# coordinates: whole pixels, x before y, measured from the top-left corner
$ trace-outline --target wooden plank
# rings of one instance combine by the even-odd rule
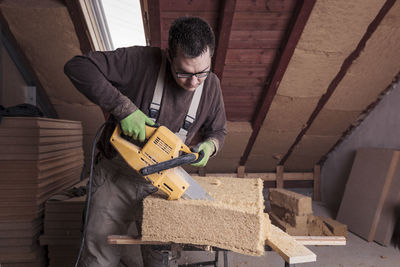
[[[224,71],[224,77],[263,77],[267,75],[269,71],[270,67],[271,66],[262,65],[264,66],[248,64],[236,65],[229,65],[229,64],[225,66]],[[236,92],[236,90],[233,91]]]
[[[290,236],[295,240],[302,245],[330,245],[334,246],[339,245],[346,245],[346,238],[342,236]],[[168,244],[172,244],[172,242],[168,242],[146,241],[142,241],[139,237],[126,235],[111,235],[107,237],[107,244],[126,245],[153,245]]]
[[[346,238],[343,236],[292,236],[296,241],[303,245],[327,245],[331,246],[342,245],[346,245]]]
[[[225,77],[222,82],[221,84],[223,88],[226,87],[230,88],[228,87],[236,86],[241,87],[241,91],[243,88],[250,87],[260,87],[265,84],[266,80],[266,76],[259,77]]]
[[[234,20],[232,27],[233,30],[244,30],[257,29],[261,29],[273,31],[281,31],[286,29],[290,21],[286,18],[278,19],[271,18],[269,19],[242,19]]]
[[[238,2],[237,9],[239,11],[266,12],[264,11],[275,12],[282,12],[284,11],[289,12],[293,10],[297,2],[297,0],[272,0],[268,1],[262,0],[242,0]]]
[[[226,62],[226,64],[238,65],[245,64],[249,64],[270,65],[273,61],[275,59],[276,51],[275,49],[229,49],[227,53]]]
[[[266,241],[267,245],[269,246],[281,256],[287,263],[292,264],[310,262],[316,262],[316,255],[311,251],[299,242],[294,238],[287,234],[277,227],[271,224],[271,231],[270,235]]]
[[[201,11],[213,11],[218,10],[218,9],[220,5],[220,1],[210,0],[197,1],[177,0],[171,0],[167,1],[160,1],[160,10],[164,12],[169,11],[174,12],[179,11],[190,12],[194,10]]]

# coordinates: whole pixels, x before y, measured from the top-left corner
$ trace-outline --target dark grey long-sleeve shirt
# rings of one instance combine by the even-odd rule
[[[108,52],[92,52],[82,56],[77,56],[68,61],[64,69],[65,73],[71,80],[77,89],[93,102],[98,105],[104,110],[110,113],[119,121],[138,109],[149,115],[149,110],[162,60],[161,49],[152,47],[136,47],[122,48]],[[211,73],[204,82],[203,92],[196,115],[196,119],[189,129],[186,144],[190,143],[196,133],[200,133],[203,140],[210,139],[215,143],[217,151],[221,148],[226,134],[226,117],[219,80],[215,74]],[[163,96],[157,122],[176,133],[182,126],[190,105],[194,92],[186,91],[177,84],[172,75],[169,63],[167,63]],[[106,128],[100,141],[104,147],[100,150],[110,149],[109,138],[115,125]]]

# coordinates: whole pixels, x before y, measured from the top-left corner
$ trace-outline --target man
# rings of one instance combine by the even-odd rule
[[[175,132],[189,145],[197,132],[203,140],[199,144],[199,151],[204,151],[204,158],[193,166],[205,166],[210,156],[214,155],[222,146],[226,132],[226,118],[219,80],[211,71],[211,60],[215,47],[215,39],[211,27],[203,19],[192,17],[185,17],[175,20],[170,28],[167,52],[155,47],[128,47],[109,52],[93,52],[83,56],[76,56],[65,65],[65,72],[79,91],[120,122],[123,133],[133,137],[136,141],[143,142],[145,138],[145,124],[153,125],[155,121]],[[121,246],[112,246],[107,244],[107,235],[126,234],[130,223],[140,217],[140,207],[143,199],[149,194],[155,191],[154,187],[129,167],[112,147],[108,141],[116,124],[106,126],[98,146],[100,151],[94,171],[93,188],[85,245],[80,264],[87,267],[117,266],[120,260]],[[142,253],[145,266],[150,266],[155,254],[147,247]],[[191,115],[192,106],[196,106],[197,112]],[[162,100],[157,101],[157,94]],[[199,105],[192,105],[196,102],[196,98]]]

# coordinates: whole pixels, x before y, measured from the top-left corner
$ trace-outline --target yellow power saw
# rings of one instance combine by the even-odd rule
[[[214,200],[181,166],[182,165],[195,162],[201,160],[202,153],[193,152],[189,147],[184,144],[180,138],[164,126],[151,127],[146,125],[146,142],[140,145],[135,144],[130,141],[128,137],[122,135],[120,126],[118,124],[110,139],[111,143],[128,164],[148,181],[168,195],[168,200],[175,200],[180,198],[187,199]]]

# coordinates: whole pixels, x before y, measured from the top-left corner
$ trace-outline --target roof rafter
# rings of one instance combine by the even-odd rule
[[[79,1],[64,1],[70,15],[72,21],[74,25],[75,31],[77,35],[80,45],[80,49],[83,54],[90,52],[95,50],[93,44],[89,35],[89,30],[80,4]]]
[[[218,76],[221,81],[224,69],[227,52],[229,45],[230,36],[232,27],[234,14],[236,6],[236,0],[224,0],[221,6],[218,34],[217,46],[215,51],[215,55],[213,65],[213,69],[214,73]]]
[[[150,45],[153,47],[160,47],[161,49],[161,38],[162,28],[161,19],[160,4],[160,0],[144,0],[147,1],[147,5],[149,14],[148,13],[149,18],[148,18],[150,29]]]
[[[313,8],[316,0],[304,0],[298,2],[293,18],[289,27],[288,35],[282,43],[283,52],[282,52],[280,57],[278,56],[275,61],[271,77],[267,83],[259,104],[256,110],[252,124],[253,130],[244,152],[239,163],[242,167],[245,165],[267,114],[285,72],[299,40]]]

